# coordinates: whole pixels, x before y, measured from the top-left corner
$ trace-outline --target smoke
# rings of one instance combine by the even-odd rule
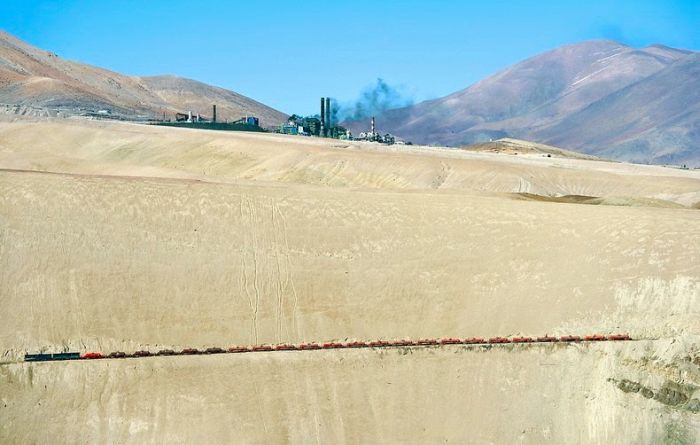
[[[364,89],[361,94],[359,99],[353,103],[345,104],[339,104],[334,99],[332,107],[331,114],[333,122],[353,120],[360,120],[378,115],[387,110],[397,108],[408,106],[413,103],[413,99],[406,94],[402,92],[400,88],[393,87],[388,84],[382,79],[378,78],[375,84]]]

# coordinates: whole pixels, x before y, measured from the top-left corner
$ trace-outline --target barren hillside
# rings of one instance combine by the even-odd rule
[[[448,96],[385,112],[376,118],[378,127],[414,142],[458,146],[509,137],[530,140],[618,160],[648,163],[664,163],[700,165],[699,139],[700,116],[698,94],[700,87],[698,53],[657,45],[636,49],[611,41],[599,40],[566,45],[522,61]],[[354,131],[364,130],[366,122],[348,123]]]
[[[699,172],[547,155],[535,150],[517,155],[415,147],[405,148],[276,135],[186,130],[118,123],[21,121],[0,123],[0,304],[4,314],[0,331],[0,443],[74,442],[169,443],[213,442],[374,443],[690,443],[700,440],[700,253]],[[275,352],[234,356],[166,357],[62,363],[21,363],[24,352],[72,350],[127,350],[311,341],[425,337],[610,333],[627,332],[637,341],[608,344],[471,346],[369,350]],[[581,194],[609,205],[584,205],[550,199]]]
[[[65,60],[55,53],[36,48],[0,30],[0,104],[8,111],[23,114],[73,115],[106,111],[111,115],[127,118],[161,118],[164,112],[172,119],[175,112],[187,113],[191,111],[211,118],[212,104],[218,104],[217,114],[220,120],[234,120],[246,115],[254,115],[260,117],[261,125],[270,126],[278,125],[286,119],[286,115],[251,99],[234,92],[192,80],[171,76],[147,77],[132,77],[77,62]]]

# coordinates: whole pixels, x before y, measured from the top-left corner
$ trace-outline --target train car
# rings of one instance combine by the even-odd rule
[[[439,343],[443,345],[460,344],[464,343],[463,342],[461,339],[455,338],[443,338],[439,340]]]
[[[226,352],[224,349],[217,347],[209,347],[211,348],[207,348],[204,352],[206,354],[218,354]]]
[[[472,338],[469,338],[464,340],[464,343],[467,344],[485,344],[486,342],[484,338],[476,337]]]
[[[299,345],[299,349],[306,350],[310,350],[321,349],[321,346],[315,343],[307,343]]]
[[[577,336],[561,336],[560,339],[560,341],[565,342],[577,342],[581,341],[581,337]]]
[[[512,340],[513,343],[530,343],[535,341],[533,338],[529,337],[514,337]]]
[[[68,352],[66,353],[51,353],[29,354],[25,354],[24,361],[30,362],[41,361],[49,361],[72,360],[77,360],[81,358],[80,353],[76,352]]]
[[[194,348],[185,348],[180,351],[180,355],[196,355],[201,353],[198,349]]]
[[[631,337],[627,334],[614,334],[608,336],[607,339],[611,341],[622,341],[631,340]]]
[[[99,359],[106,358],[102,353],[98,352],[88,352],[81,355],[80,354],[80,359]]]
[[[587,341],[606,341],[607,339],[608,338],[603,335],[596,334],[592,335],[589,335],[584,337],[584,340]]]
[[[511,340],[505,337],[491,337],[493,338],[489,338],[488,343],[493,344],[498,344],[509,343],[512,341]]]
[[[557,342],[559,338],[555,337],[551,337],[547,335],[546,335],[542,337],[537,337],[537,342]]]

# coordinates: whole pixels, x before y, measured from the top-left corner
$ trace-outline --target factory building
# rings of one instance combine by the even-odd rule
[[[361,132],[356,139],[357,140],[382,143],[390,145],[397,143],[396,137],[389,133],[382,135],[376,131],[375,122],[375,118],[373,115],[370,122],[370,132]],[[399,143],[404,144],[400,140]]]
[[[186,113],[175,113],[175,122],[188,123],[204,123],[217,124],[217,107],[215,103],[212,107],[212,117],[210,118],[203,116],[198,113],[194,114],[191,110]],[[229,124],[240,124],[259,127],[259,118],[247,115],[237,120],[231,122],[227,121],[224,123]]]
[[[357,138],[353,138],[352,133],[335,122],[335,114],[332,107],[332,100],[328,97],[321,97],[320,102],[320,116],[304,117],[294,114],[289,118],[287,123],[280,126],[278,132],[285,134],[294,135],[314,136],[348,140],[358,140],[388,144],[400,144],[410,145],[410,142],[405,142],[397,139],[394,135],[387,133],[383,135],[376,130],[374,116],[370,121],[370,128],[368,132],[361,132]]]
[[[280,126],[279,132],[285,134],[312,136],[324,137],[340,139],[351,139],[352,135],[348,130],[334,122],[333,115],[331,98],[325,97],[320,98],[320,116],[301,117],[295,114],[291,116],[286,124]]]

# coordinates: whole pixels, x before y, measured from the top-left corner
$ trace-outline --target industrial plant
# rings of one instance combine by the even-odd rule
[[[383,135],[376,131],[375,122],[375,117],[371,118],[369,132],[362,132],[356,137],[346,128],[339,125],[335,120],[335,112],[332,106],[332,100],[328,97],[322,97],[320,100],[320,115],[316,116],[303,117],[295,114],[291,116],[286,124],[280,126],[277,132],[285,134],[296,135],[324,137],[345,140],[355,140],[373,142],[388,144],[406,144],[402,141],[398,141],[394,135],[388,133]]]
[[[361,132],[356,137],[346,128],[338,124],[331,97],[320,97],[320,115],[302,116],[295,114],[291,115],[286,122],[278,127],[266,128],[261,127],[259,117],[247,115],[233,121],[217,122],[217,105],[212,105],[211,118],[191,111],[185,113],[175,112],[174,120],[166,119],[165,113],[162,120],[150,121],[154,125],[230,131],[246,131],[271,132],[291,135],[310,136],[347,140],[352,140],[381,143],[390,145],[395,144],[411,144],[400,140],[390,133],[382,134],[376,130],[375,117],[371,117],[368,131]]]
[[[246,115],[234,121],[225,121],[223,122],[217,121],[217,107],[214,103],[212,106],[212,113],[211,118],[192,112],[191,110],[186,113],[175,113],[174,121],[166,119],[164,115],[162,120],[152,121],[151,124],[165,126],[229,131],[249,131],[260,132],[267,131],[260,126],[259,118],[255,116]]]
[[[279,132],[284,134],[325,137],[339,139],[351,139],[352,135],[347,129],[334,122],[332,109],[331,98],[323,96],[320,100],[320,116],[314,116],[304,117],[293,114],[284,125],[280,126]]]

